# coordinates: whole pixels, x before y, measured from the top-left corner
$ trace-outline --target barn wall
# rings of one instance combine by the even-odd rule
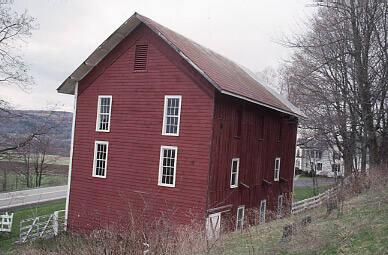
[[[205,211],[212,129],[213,100],[214,92],[213,88],[156,35],[141,24],[131,35],[122,42],[89,74],[79,84],[79,91],[77,105],[72,178],[71,183],[69,211],[69,227],[74,230],[87,230],[105,226],[110,223],[125,220],[134,214],[137,221],[145,217],[148,222],[167,214],[175,223],[186,223],[198,217],[203,219]],[[159,156],[161,145],[178,146],[178,158],[176,172],[176,188],[158,187]],[[162,136],[163,107],[165,95],[182,95],[180,137]],[[109,133],[95,132],[98,95],[112,95],[111,129]],[[109,149],[106,179],[92,177],[92,171],[95,140],[109,141]],[[148,71],[133,73],[134,44],[148,42],[149,48]]]
[[[243,205],[247,208],[258,208],[262,199],[267,199],[267,209],[276,209],[278,194],[292,192],[294,168],[297,123],[295,119],[291,120],[289,116],[248,102],[217,93],[215,100],[214,125],[213,130],[211,163],[209,187],[208,209],[218,208],[232,205],[231,215],[235,215],[236,210],[239,205]],[[239,179],[240,184],[238,188],[230,188],[230,178],[231,162],[234,157],[240,158]],[[281,181],[274,183],[274,163],[275,157],[281,157],[281,168],[280,173]],[[238,126],[238,108],[241,112],[241,137],[236,137]],[[273,184],[269,185],[264,183],[263,178]],[[250,187],[242,187],[241,182]]]

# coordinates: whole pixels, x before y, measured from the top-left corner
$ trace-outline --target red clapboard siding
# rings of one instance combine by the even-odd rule
[[[80,82],[77,104],[73,162],[69,210],[69,227],[73,229],[86,230],[100,227],[125,218],[134,212],[150,221],[166,212],[178,223],[188,223],[195,217],[205,218],[205,213],[212,130],[212,122],[214,89],[167,45],[144,25],[141,25],[122,42],[90,73]],[[178,156],[176,172],[176,188],[158,187],[159,155],[161,145],[178,146]],[[182,95],[180,137],[162,136],[163,107],[165,95]],[[100,133],[95,131],[98,95],[112,95],[111,129],[109,133]],[[109,141],[107,175],[106,179],[92,177],[93,153],[95,140]],[[134,72],[135,44],[148,44],[148,58],[146,71]]]
[[[228,205],[232,205],[233,216],[238,206],[243,205],[247,208],[258,207],[261,199],[267,199],[267,208],[273,210],[277,205],[277,196],[283,193],[286,194],[292,192],[293,182],[297,120],[288,120],[288,116],[272,110],[228,96],[217,93],[215,99],[215,105],[212,147],[208,201],[208,209],[211,209]],[[230,188],[230,176],[231,162],[234,157],[240,158],[239,181],[249,186],[249,189],[240,185],[235,189]],[[288,181],[274,182],[274,163],[275,157],[281,157],[281,164],[280,177]],[[242,110],[241,137],[236,137],[238,127],[238,109]],[[263,184],[263,179],[273,182],[270,186]],[[281,133],[279,125],[282,125]],[[281,136],[279,141],[279,133]]]

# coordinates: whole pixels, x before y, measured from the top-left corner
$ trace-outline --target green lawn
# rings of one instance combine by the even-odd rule
[[[38,216],[43,215],[50,214],[58,210],[63,210],[65,207],[65,199],[60,200],[35,206],[31,206],[27,208],[12,210],[8,212],[15,212],[13,220],[12,231],[10,234],[0,234],[0,254],[9,250],[13,246],[14,242],[18,239],[19,235],[19,224],[21,220]]]
[[[315,196],[312,187],[294,187],[293,198],[294,201],[298,201],[309,198]],[[321,193],[325,191],[331,187],[332,186],[321,186],[319,187],[318,188],[318,193]]]

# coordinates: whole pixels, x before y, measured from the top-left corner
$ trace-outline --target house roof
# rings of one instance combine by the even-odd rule
[[[205,78],[221,93],[236,97],[248,101],[282,112],[299,117],[304,117],[303,113],[286,99],[274,91],[257,80],[254,74],[247,69],[211,50],[159,24],[152,20],[137,13],[135,13],[114,32],[56,89],[59,93],[74,94],[75,84],[82,79],[110,52],[127,36],[140,24],[143,23],[160,37]]]

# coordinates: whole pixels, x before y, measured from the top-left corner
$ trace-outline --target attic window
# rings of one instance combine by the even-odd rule
[[[134,67],[134,71],[146,71],[147,69],[148,48],[148,45],[146,44],[139,44],[141,45],[136,45],[135,50],[135,56]]]

